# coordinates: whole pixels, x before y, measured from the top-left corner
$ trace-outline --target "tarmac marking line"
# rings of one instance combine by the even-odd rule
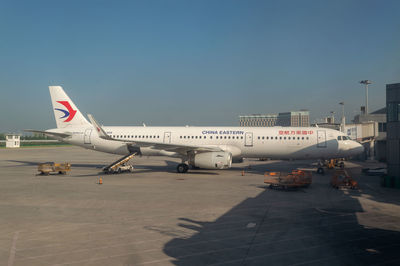
[[[15,232],[12,243],[10,250],[9,258],[8,262],[8,266],[12,266],[14,263],[15,256],[16,252],[16,244],[18,239],[19,233],[19,231],[18,231],[16,232]]]
[[[140,233],[140,234],[136,232],[137,233],[132,233],[128,235],[126,234],[121,236],[113,237],[109,238],[93,239],[89,241],[79,242],[82,243],[87,243],[105,240],[117,239],[126,237],[130,235],[138,236],[139,235],[147,233],[147,234],[150,232],[144,232]],[[207,231],[207,234],[213,234],[217,232],[230,231],[236,231],[234,230],[241,229],[238,231],[245,231],[245,228],[242,226],[238,227],[232,228],[227,228],[215,230],[211,230]],[[313,228],[320,227],[324,227],[332,225],[344,224],[349,223],[353,223],[353,221],[349,222],[343,222],[333,223],[325,225],[312,226]],[[39,247],[22,249],[18,249],[18,251],[28,250],[37,249],[44,247],[53,246],[55,245],[62,246],[62,244],[53,244],[51,245],[47,245]],[[299,229],[303,229],[309,227],[311,226],[304,226]],[[159,233],[158,231],[153,231],[154,234]],[[188,234],[187,236],[192,236],[192,234]],[[150,242],[154,240],[152,240],[145,240]],[[183,235],[184,238],[187,235]],[[35,239],[38,240],[43,240],[41,239]],[[246,231],[249,230],[248,227]]]
[[[141,241],[123,244],[114,245],[98,247],[81,249],[80,250],[63,252],[49,254],[37,256],[26,257],[22,257],[17,261],[21,261],[35,259],[44,257],[59,256],[57,255],[76,253],[84,252],[92,250],[105,249],[124,246],[139,244],[146,242],[151,242],[147,240],[145,241]],[[176,248],[183,247],[200,244],[205,243],[215,242],[244,237],[250,237],[254,235],[252,232],[252,234],[248,234],[244,236],[236,237],[230,237],[221,239],[205,240],[187,244],[171,246],[170,249]],[[318,234],[317,235],[286,239],[274,241],[274,243],[280,242],[284,242],[303,239],[310,238],[318,236]],[[138,251],[127,254],[129,255],[139,253],[152,252],[160,249],[149,249],[147,250]],[[238,246],[240,247],[226,248],[229,249],[233,249],[242,248],[250,246],[250,245]],[[216,252],[222,250],[226,250],[225,249],[214,250],[205,252],[205,253]],[[350,230],[335,231],[338,232],[344,232],[349,231],[354,232],[354,229],[348,229]],[[269,233],[261,233],[257,236],[271,234]],[[253,245],[256,246],[263,245],[267,243],[261,243]],[[100,257],[98,259],[103,259],[109,257]],[[372,237],[365,237],[361,239],[367,239]],[[324,235],[322,232],[320,235]],[[157,239],[152,241],[157,241]],[[121,254],[117,256],[122,256]],[[94,259],[89,259],[90,261]]]
[[[295,252],[303,251],[304,250],[320,248],[331,244],[332,243],[328,242],[327,243],[311,247],[307,247],[283,252],[275,252],[271,254],[267,254],[249,257],[245,260],[252,260],[270,256],[285,254],[289,254]],[[212,265],[220,265],[237,262],[242,261],[242,259],[234,259],[236,260],[226,261],[212,264],[208,264],[211,266]],[[341,244],[351,242],[363,240],[368,239],[373,237],[362,237],[364,238],[352,239],[347,241],[341,242]],[[386,232],[387,233],[382,233],[378,235],[374,237],[391,234]],[[400,244],[394,244],[392,245],[387,245],[390,246],[397,246]],[[354,254],[358,252],[356,252],[351,253]]]
[[[110,238],[94,239],[89,241],[79,242],[82,243],[87,243],[96,242],[104,240],[116,239],[120,238],[127,237],[127,235],[123,235],[123,236],[114,237]],[[239,228],[228,228],[216,230],[208,231],[207,234],[213,234],[217,232],[226,231],[233,231],[236,229],[244,229],[241,227]],[[39,247],[23,249],[18,249],[18,251],[37,249],[45,247],[57,245],[58,246],[62,246],[62,244],[55,244],[51,245],[47,245]],[[318,227],[322,227],[332,225],[344,224],[349,223],[353,223],[352,221],[350,222],[341,222],[325,225],[312,226],[313,228]],[[159,239],[140,241],[140,243],[142,243],[156,241],[163,239],[164,238],[157,238]],[[337,232],[345,232],[350,230],[343,230],[341,231],[334,231]],[[268,233],[259,234],[259,235],[263,235],[270,234],[270,232],[266,232]],[[300,230],[304,228],[311,227],[309,226],[303,226]],[[136,243],[134,241],[133,243],[124,244],[124,245],[128,245]],[[136,236],[139,234],[137,233],[133,233],[131,234]],[[69,253],[80,252],[78,251],[72,251]],[[278,232],[287,232],[284,230],[280,231]],[[188,234],[187,236],[192,236],[192,234]],[[353,229],[349,231],[354,231],[354,229]],[[155,233],[160,233],[158,232],[152,232]],[[24,257],[21,258],[25,259]],[[147,232],[142,232],[145,233]],[[238,237],[239,238],[242,236]],[[221,238],[224,239],[226,238]]]
[[[302,220],[297,220],[302,223],[309,221],[310,222],[316,220],[326,219],[330,218],[337,217],[351,216],[355,214],[340,214],[330,217],[313,218]],[[43,240],[51,238],[54,238],[54,236],[46,236],[48,237],[26,239],[23,241],[32,241]],[[224,228],[225,229],[215,230],[210,231],[208,232],[213,232],[224,231],[229,230],[242,229],[242,226],[239,227],[229,228],[228,229]],[[294,223],[292,222],[283,223],[281,222],[277,222],[273,224],[269,224],[268,226],[281,225],[289,225]],[[123,234],[125,235],[110,238],[106,238],[96,239],[98,240],[102,240],[115,239],[125,237],[127,236],[127,234]],[[233,224],[238,223],[242,224],[244,222],[240,221],[234,221],[236,222],[224,223],[215,225],[215,226],[219,226],[225,224]],[[101,233],[108,232],[112,232],[112,230],[108,229],[107,230],[95,231],[91,232],[96,234]],[[338,223],[332,223],[324,225],[320,225],[316,227],[321,227],[329,225],[333,225],[346,223],[348,222],[340,222]],[[133,227],[126,228],[130,230],[133,229],[142,227],[140,226],[133,226]],[[168,223],[162,223],[160,224],[156,224],[159,225],[164,225]],[[281,216],[279,217],[273,217],[273,219],[280,218],[281,218]],[[303,228],[306,228],[310,226],[308,226],[303,226]],[[254,222],[254,218],[252,218],[251,221]],[[139,235],[136,231],[135,235]],[[145,231],[141,233],[148,233]],[[25,249],[20,249],[23,250],[27,250]],[[30,249],[32,248],[27,248]]]

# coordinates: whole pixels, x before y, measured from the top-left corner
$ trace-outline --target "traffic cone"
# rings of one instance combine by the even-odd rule
[[[241,175],[244,176],[245,174],[245,172],[246,171],[242,170]]]
[[[103,184],[103,181],[101,177],[99,179],[99,183],[97,184]]]

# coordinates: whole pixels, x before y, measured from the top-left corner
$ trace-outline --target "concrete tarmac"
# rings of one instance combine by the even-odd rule
[[[289,171],[299,167],[312,168],[311,161],[266,161],[248,160],[228,170],[191,170],[186,174],[178,174],[175,169],[179,160],[166,157],[138,157],[133,160],[135,172],[116,175],[99,174],[102,167],[120,156],[86,150],[76,147],[56,147],[48,148],[0,149],[0,265],[275,265],[400,265],[400,190],[380,187],[378,177],[361,176],[360,168],[368,164],[357,162],[347,162],[346,166],[360,184],[360,190],[336,190],[329,186],[331,172],[322,176],[313,174],[313,183],[309,188],[292,191],[269,190],[263,183],[265,171]],[[37,175],[37,163],[49,161],[72,163],[72,171],[66,175],[41,176]],[[103,185],[96,184],[99,177],[103,177]],[[245,175],[240,174],[245,167]]]

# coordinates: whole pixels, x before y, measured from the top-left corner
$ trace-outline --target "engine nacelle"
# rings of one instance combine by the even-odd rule
[[[195,154],[189,158],[189,164],[196,167],[210,169],[226,169],[231,167],[232,161],[232,154],[228,152],[205,152],[201,153]]]

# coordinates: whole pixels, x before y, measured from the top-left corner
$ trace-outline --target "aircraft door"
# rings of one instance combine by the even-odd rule
[[[317,147],[320,148],[325,148],[327,147],[326,136],[326,131],[324,130],[317,130]]]
[[[91,140],[90,136],[91,136],[92,129],[86,129],[84,135],[84,144],[91,144]]]
[[[245,146],[249,147],[253,146],[253,133],[251,132],[246,132],[245,135]]]
[[[171,143],[171,132],[164,132],[164,143],[169,143],[167,144]]]

